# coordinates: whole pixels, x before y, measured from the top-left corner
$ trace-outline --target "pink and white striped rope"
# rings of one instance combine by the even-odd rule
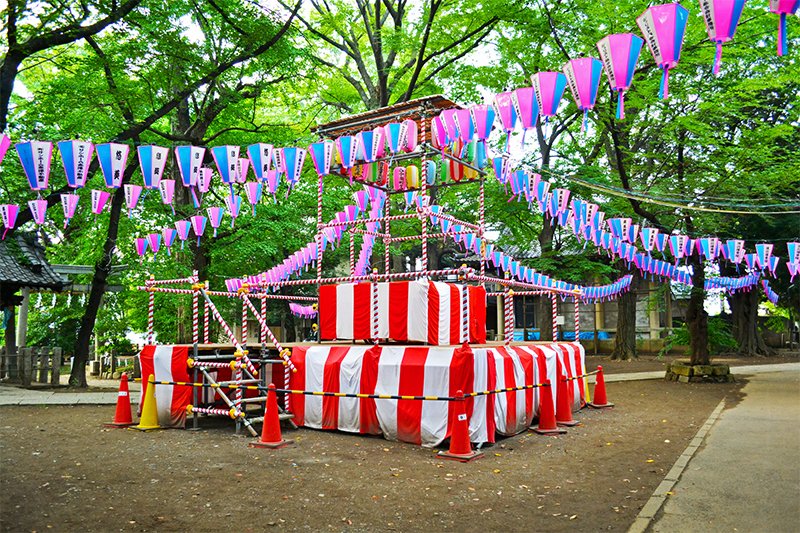
[[[513,291],[514,290],[508,289],[504,296],[504,308],[505,328],[504,343],[506,346],[510,344],[513,339],[514,331],[514,320]]]
[[[243,417],[244,413],[238,409],[232,408],[228,410],[220,408],[205,408],[192,406],[190,405],[187,409],[188,414],[192,414],[194,413],[211,415],[224,416],[229,417],[233,419]]]
[[[580,301],[577,297],[573,298],[574,308],[574,326],[575,342],[579,342],[580,330]]]
[[[231,363],[229,362],[200,361],[192,361],[192,367],[209,369],[210,368],[231,368]]]
[[[193,344],[197,344],[199,341],[199,296],[197,291],[192,291],[192,340]]]
[[[208,345],[210,336],[210,310],[207,300],[206,302],[204,298],[204,311],[203,334],[203,342]],[[208,288],[208,281],[204,281],[205,289],[206,291]]]
[[[151,286],[154,280],[154,276],[152,274],[146,283],[147,287],[145,289],[149,291],[148,296],[148,325],[147,344],[150,345],[154,344],[154,310],[155,296],[154,287]]]
[[[186,278],[171,279],[163,280],[156,280],[153,278],[146,284],[154,286],[160,285],[175,284],[194,283],[194,280],[193,276],[190,276]]]
[[[384,229],[386,233],[383,234],[384,250],[384,273],[388,275],[391,271],[391,260],[390,256],[391,252],[391,239],[390,222],[388,218],[390,215],[391,197],[387,195],[384,208],[385,208],[384,217],[387,218]]]
[[[323,225],[323,176],[319,174],[318,179],[317,218],[317,232],[316,237],[317,249],[317,253],[316,276],[319,281],[322,277],[322,268],[323,250],[322,241],[323,237],[322,233]]]
[[[379,324],[379,309],[378,286],[377,282],[373,282],[371,285],[371,302],[372,306],[371,321],[371,335],[373,344],[377,345],[379,342],[378,336]],[[372,273],[377,276],[377,270]]]
[[[558,341],[558,323],[557,325],[558,307],[557,298],[556,294],[551,294],[551,301],[552,323],[552,327],[553,341]]]
[[[470,281],[475,281],[487,283],[492,283],[505,286],[545,291],[550,294],[559,294],[573,296],[579,293],[579,291],[553,288],[541,286],[534,284],[519,281],[511,279],[504,279],[474,274],[474,270],[472,270],[467,275],[467,279]]]
[[[486,272],[485,242],[483,242],[485,233],[485,180],[484,176],[480,176],[479,195],[479,237],[482,239],[480,268],[480,275],[484,276]]]
[[[349,231],[349,257],[350,275],[353,276],[355,275],[355,248],[354,235],[352,231]]]
[[[417,208],[422,228],[422,270],[428,270],[428,221],[429,211],[427,212],[426,205],[423,203],[424,208]],[[428,198],[428,151],[423,149],[422,152],[422,174],[420,186],[420,201],[423,202]],[[426,142],[427,138],[426,131],[428,125],[428,121],[427,117],[423,115],[422,120],[422,142]]]
[[[243,301],[241,306],[242,312],[241,335],[241,342],[243,347],[246,347],[248,343],[248,316],[247,307]]]
[[[462,318],[461,323],[461,328],[460,341],[463,343],[469,343],[469,324],[470,318],[468,314],[469,290],[469,286],[465,285],[462,285],[461,289],[461,314]]]
[[[266,322],[267,308],[267,299],[265,294],[261,294],[263,295],[259,295],[261,302],[261,312],[259,316],[260,330],[260,344],[265,345],[267,341],[267,336],[265,326]]]
[[[383,217],[384,216],[365,219],[361,219],[340,221],[331,221],[322,225],[322,228],[348,226],[355,226],[360,224],[377,223],[398,220],[404,220],[418,218],[417,213],[405,213],[407,214],[394,215]]]

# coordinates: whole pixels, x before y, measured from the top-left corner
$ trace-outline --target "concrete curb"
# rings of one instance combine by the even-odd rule
[[[678,459],[643,507],[630,527],[627,533],[644,533],[648,529],[656,515],[665,503],[670,492],[678,481],[692,458],[702,444],[708,432],[721,415],[725,405],[725,399],[723,398],[693,438],[691,442]]]

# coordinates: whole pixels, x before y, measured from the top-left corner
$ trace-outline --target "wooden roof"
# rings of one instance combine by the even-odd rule
[[[55,271],[47,261],[44,249],[36,238],[35,234],[16,231],[4,240],[0,241],[0,284],[11,286],[47,289],[62,291],[69,282]]]
[[[334,138],[346,135],[354,135],[361,131],[385,125],[389,123],[411,119],[416,121],[421,135],[423,118],[431,118],[443,110],[452,108],[461,109],[462,107],[441,95],[435,95],[420,98],[349,116],[316,126],[311,131],[321,137]],[[427,139],[419,138],[420,142],[429,140],[430,132],[428,127]]]

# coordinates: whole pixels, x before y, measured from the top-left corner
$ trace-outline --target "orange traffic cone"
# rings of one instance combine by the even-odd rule
[[[132,411],[129,393],[128,379],[127,374],[123,373],[121,377],[120,385],[114,418],[111,423],[103,423],[104,427],[111,428],[121,428],[133,425],[132,415]]]
[[[249,447],[276,449],[284,447],[294,441],[283,439],[281,434],[276,392],[276,388],[274,384],[270,383],[268,387],[268,391],[263,422],[261,440],[249,443]]]
[[[614,404],[608,402],[602,366],[598,366],[598,369],[594,391],[593,401],[588,404],[590,407],[598,409],[606,408],[610,408],[614,406]]]
[[[546,435],[552,435],[563,434],[567,432],[565,429],[559,428],[556,422],[555,410],[550,381],[545,379],[544,385],[541,389],[539,403],[539,415],[538,426],[532,429],[535,433]]]
[[[460,390],[456,392],[455,401],[455,417],[452,422],[450,438],[450,447],[448,451],[439,451],[438,456],[443,458],[455,460],[462,462],[468,462],[483,457],[483,452],[473,451],[470,443],[468,422],[463,394]]]
[[[559,379],[556,403],[556,421],[558,426],[567,426],[569,427],[578,425],[580,423],[572,418],[572,408],[568,382],[566,376],[559,374],[558,379]]]

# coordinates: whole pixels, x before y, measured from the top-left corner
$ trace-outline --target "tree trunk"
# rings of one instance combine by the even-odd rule
[[[754,288],[748,291],[740,291],[729,296],[728,300],[731,307],[733,322],[733,335],[738,343],[738,353],[747,356],[763,356],[774,355],[774,351],[766,345],[757,322],[760,293]]]
[[[70,386],[87,387],[85,366],[88,359],[92,334],[107,285],[107,280],[112,266],[113,254],[116,248],[120,218],[124,201],[124,188],[120,187],[116,190],[112,199],[107,236],[104,244],[102,257],[96,264],[90,292],[84,313],[81,320],[76,342],[73,365],[69,380]],[[124,184],[133,173],[135,166],[130,164],[123,180]]]
[[[6,131],[7,127],[8,113],[10,105],[10,100],[16,76],[18,72],[19,66],[24,58],[24,56],[10,51],[5,57],[0,68],[0,132]]]
[[[615,345],[611,355],[611,359],[616,360],[631,360],[638,357],[636,346],[636,312],[637,294],[636,290],[639,284],[639,274],[634,270],[630,289],[621,295],[617,300],[617,306],[618,310],[615,340]]]
[[[708,330],[708,315],[704,308],[705,292],[704,287],[705,275],[702,262],[697,253],[689,257],[689,264],[693,267],[692,280],[692,287],[686,314],[686,324],[689,335],[690,365],[710,365]]]

